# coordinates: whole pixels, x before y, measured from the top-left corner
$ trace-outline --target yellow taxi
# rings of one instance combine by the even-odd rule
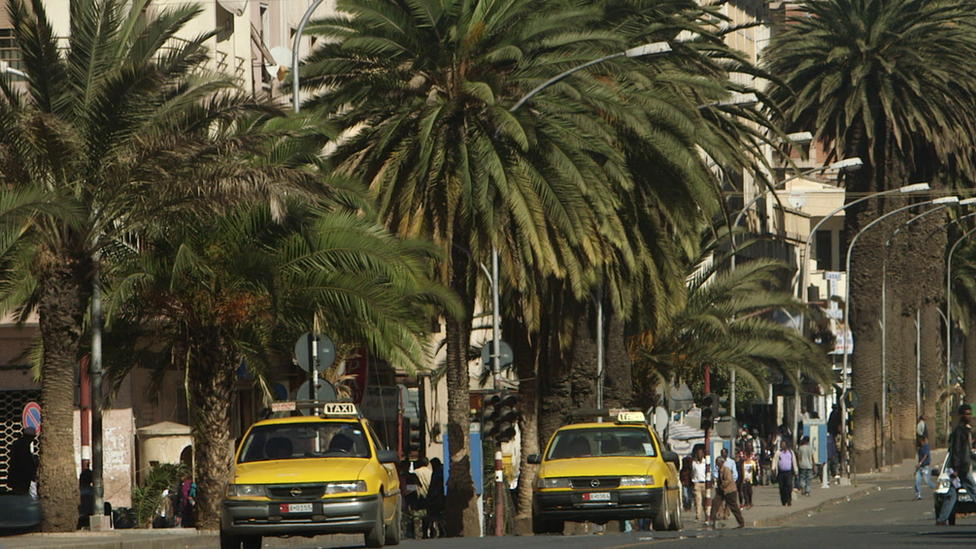
[[[542,455],[534,454],[527,457],[529,463],[540,464],[533,492],[533,530],[535,534],[562,533],[565,521],[591,522],[602,524],[612,520],[652,519],[655,530],[680,530],[682,505],[678,455],[664,448],[641,412],[622,411],[603,422],[591,416],[584,421],[561,426],[553,435]]]
[[[262,420],[249,427],[237,451],[231,476],[222,501],[220,535],[221,549],[256,549],[262,546],[262,536],[312,536],[335,533],[363,533],[367,547],[379,547],[398,544],[400,540],[401,500],[396,452],[381,447],[378,438],[368,422],[351,403],[322,403],[322,415],[285,417]],[[275,409],[284,413],[295,408],[293,403],[275,403]]]

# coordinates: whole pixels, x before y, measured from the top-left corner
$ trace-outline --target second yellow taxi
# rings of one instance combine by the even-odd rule
[[[564,425],[553,434],[544,453],[528,456],[528,462],[540,464],[533,492],[533,531],[537,534],[562,533],[565,521],[585,521],[603,524],[611,520],[652,519],[655,530],[681,530],[681,487],[678,474],[679,458],[677,454],[664,448],[641,412],[621,412],[603,423],[594,419]]]

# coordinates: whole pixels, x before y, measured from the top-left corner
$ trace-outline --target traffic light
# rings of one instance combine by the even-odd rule
[[[516,424],[518,420],[518,412],[517,410],[518,398],[516,394],[503,391],[496,406],[497,412],[498,440],[502,442],[507,442],[513,439],[516,433]]]
[[[717,397],[717,404],[714,410],[714,418],[724,417],[728,415],[728,397],[722,396]]]
[[[497,437],[499,431],[498,412],[498,406],[501,401],[501,395],[498,393],[488,393],[483,396],[482,405],[481,420],[482,436],[486,439]]]
[[[719,399],[717,395],[710,393],[704,396],[703,398],[701,410],[701,419],[700,428],[706,431],[712,428],[715,420],[718,416],[717,412],[719,407]]]
[[[483,437],[505,442],[512,440],[516,432],[515,426],[519,416],[517,409],[518,399],[517,394],[506,391],[488,393],[483,396],[481,418]]]
[[[421,423],[418,418],[403,417],[403,445],[405,457],[409,459],[417,459],[423,456],[423,431]]]

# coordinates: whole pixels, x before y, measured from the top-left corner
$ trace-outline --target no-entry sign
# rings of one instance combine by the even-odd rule
[[[30,402],[25,405],[22,416],[22,424],[24,428],[31,427],[39,434],[41,430],[41,406],[35,402]]]

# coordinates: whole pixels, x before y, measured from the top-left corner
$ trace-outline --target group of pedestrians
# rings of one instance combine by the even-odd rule
[[[708,467],[705,457],[704,444],[693,447],[692,455],[685,458],[682,465],[680,476],[685,492],[685,500],[688,504],[687,510],[694,509],[696,522],[703,522],[707,526],[714,526],[716,521],[726,519],[730,514],[736,518],[740,528],[745,526],[741,510],[752,507],[752,485],[756,480],[755,473],[757,468],[753,451],[750,444],[737,452],[737,460],[730,459],[728,448],[723,448],[711,467],[711,475],[714,491],[710,508],[706,509],[708,472]]]

